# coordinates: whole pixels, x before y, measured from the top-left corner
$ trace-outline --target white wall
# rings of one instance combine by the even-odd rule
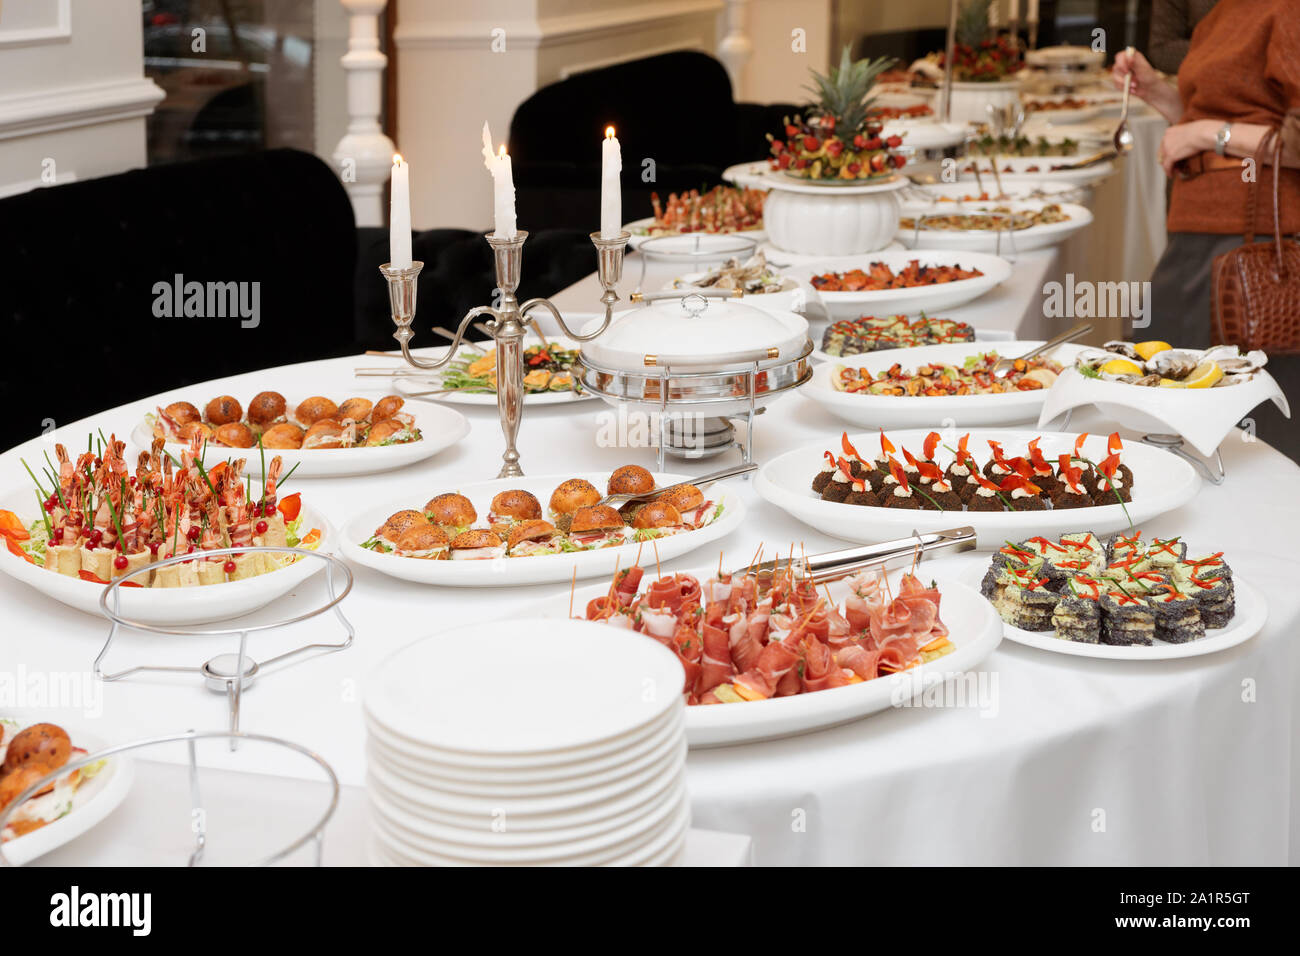
[[[50,181],[64,182],[106,175],[146,164],[145,118],[163,95],[156,85],[143,76],[141,4],[136,0],[0,0],[0,196],[21,192]]]

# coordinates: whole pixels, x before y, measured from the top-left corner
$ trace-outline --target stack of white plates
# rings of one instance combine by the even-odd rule
[[[686,751],[682,668],[674,653],[640,634],[582,620],[538,619],[486,623],[451,630],[417,642],[390,656],[371,676],[364,693],[368,759],[367,787],[373,822],[369,850],[374,865],[670,865],[680,860],[690,819],[684,776]]]

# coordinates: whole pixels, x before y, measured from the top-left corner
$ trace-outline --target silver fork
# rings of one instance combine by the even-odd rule
[[[1046,353],[1060,345],[1078,338],[1091,332],[1093,327],[1091,323],[1081,323],[1028,352],[1016,357],[1004,357],[999,359],[992,370],[992,374],[996,376],[1003,376],[1014,368],[1015,362],[1031,359]]]

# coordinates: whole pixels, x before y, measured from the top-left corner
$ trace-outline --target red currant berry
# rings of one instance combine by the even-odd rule
[[[258,521],[255,526],[255,530],[258,535],[264,535],[269,527],[266,521]]]
[[[197,541],[201,534],[201,528],[192,525],[187,531],[186,536],[189,541]]]
[[[232,560],[227,560],[223,566],[224,573],[230,574],[235,572],[236,568],[235,562]]]
[[[128,565],[128,560],[125,555],[119,554],[114,559],[114,567],[119,570],[125,569]]]

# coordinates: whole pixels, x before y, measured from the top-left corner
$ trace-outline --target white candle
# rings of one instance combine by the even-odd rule
[[[1027,0],[1027,22],[1039,22],[1039,4],[1038,0]]]
[[[394,156],[391,178],[390,219],[390,265],[395,268],[406,269],[412,267],[412,239],[409,191],[409,166],[399,154]]]
[[[605,138],[602,144],[602,164],[600,222],[600,234],[602,238],[611,239],[617,237],[622,231],[620,172],[622,167],[621,160],[621,146],[614,134],[614,129],[611,125],[606,130]]]
[[[1010,20],[1015,21],[1019,19],[1019,0],[1009,0],[1009,16]]]
[[[515,200],[511,160],[503,145],[494,154],[489,126],[485,121],[483,132],[483,150],[485,165],[492,174],[494,182],[494,236],[501,238],[515,238],[517,234],[516,223]]]

